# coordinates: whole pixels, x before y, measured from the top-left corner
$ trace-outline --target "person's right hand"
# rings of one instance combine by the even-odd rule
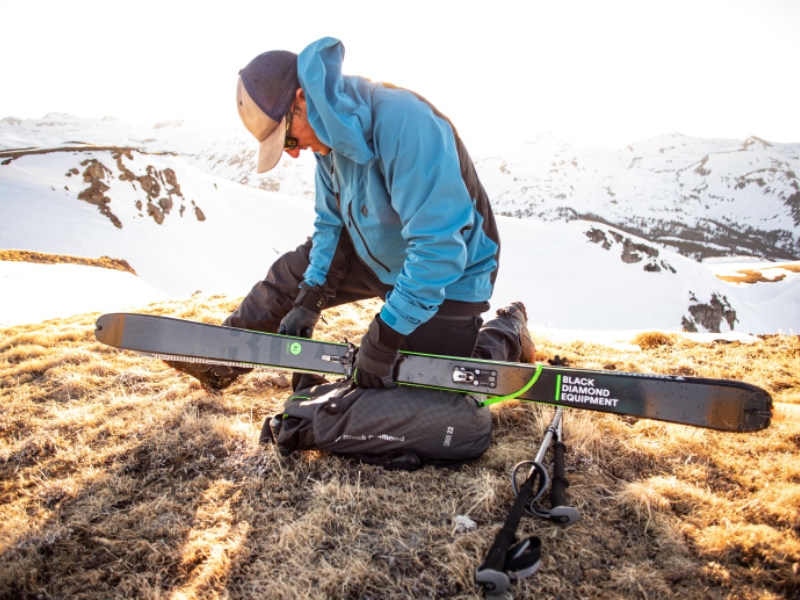
[[[376,315],[362,339],[360,348],[357,353],[354,368],[354,381],[358,386],[368,388],[395,388],[394,373],[398,358],[398,352],[403,342],[405,337],[394,330],[381,319],[380,315]]]
[[[320,316],[320,314],[309,309],[303,306],[297,306],[289,312],[281,322],[278,329],[278,334],[292,336],[296,337],[311,338],[316,324]]]

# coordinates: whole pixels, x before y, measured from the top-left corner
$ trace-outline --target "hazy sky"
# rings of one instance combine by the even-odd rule
[[[755,135],[776,142],[800,142],[800,75],[800,0],[540,1],[457,1],[442,0],[277,2],[273,0],[206,3],[144,0],[122,3],[88,0],[65,1],[8,1],[0,11],[3,21],[3,55],[0,61],[0,117],[37,118],[54,111],[89,117],[111,116],[148,123],[187,117],[237,125],[234,95],[237,71],[258,53],[272,49],[301,50],[307,43],[324,36],[339,37],[346,47],[345,72],[406,86],[425,96],[453,120],[470,148],[493,148],[523,142],[546,130],[573,144],[616,147],[664,133],[679,132],[691,136],[739,138]]]

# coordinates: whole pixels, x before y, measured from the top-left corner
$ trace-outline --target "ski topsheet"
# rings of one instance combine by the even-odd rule
[[[772,415],[772,399],[766,391],[751,384],[730,380],[601,371],[417,354],[401,352],[396,381],[406,385],[462,391],[488,396],[487,404],[511,398],[735,432],[757,431],[769,426]],[[101,343],[167,360],[225,364],[244,367],[271,367],[300,371],[347,376],[352,366],[353,345],[263,333],[152,315],[114,313],[101,316],[97,321],[96,336]]]

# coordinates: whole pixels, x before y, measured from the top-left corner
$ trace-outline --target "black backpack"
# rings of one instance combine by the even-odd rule
[[[325,380],[312,377],[303,379],[295,392],[286,402],[282,413],[267,419],[262,430],[261,443],[273,441],[284,456],[298,450],[316,450],[327,451],[390,469],[415,470],[427,464],[443,467],[455,468],[479,458],[491,444],[491,414],[489,409],[479,407],[479,399],[471,395],[457,392],[400,386],[390,389],[367,389],[354,386],[351,381],[310,385]]]

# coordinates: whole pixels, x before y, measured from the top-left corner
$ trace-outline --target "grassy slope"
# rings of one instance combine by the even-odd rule
[[[47,264],[59,264],[64,263],[98,267],[129,272],[136,275],[135,270],[131,267],[127,261],[120,259],[115,259],[104,256],[95,259],[65,255],[60,255],[28,251],[12,250],[0,250],[0,261],[25,262]]]
[[[552,414],[551,408],[513,402],[494,407],[494,444],[481,460],[456,472],[427,469],[413,473],[388,472],[319,453],[304,453],[281,459],[273,450],[255,444],[264,418],[277,412],[289,392],[287,375],[269,370],[253,372],[222,395],[208,395],[196,382],[159,362],[101,346],[93,338],[94,314],[0,331],[0,597],[81,598],[341,598],[474,597],[473,574],[512,502],[508,473],[515,462],[532,459]],[[757,434],[734,435],[573,410],[565,418],[571,502],[581,511],[582,521],[566,531],[525,517],[521,534],[542,536],[544,557],[539,573],[514,585],[518,597],[589,598],[780,598],[800,595],[800,424],[779,424]],[[800,403],[800,337],[775,335],[755,345],[725,344],[699,345],[663,334],[641,337],[642,352],[626,352],[583,343],[559,344],[534,336],[540,361],[559,353],[581,367],[736,378],[767,388],[777,401]],[[236,306],[236,298],[196,296],[191,302],[153,305],[143,311],[217,323]],[[317,335],[326,339],[359,338],[375,304],[329,312]],[[478,525],[474,531],[456,532],[454,517],[467,514]]]

